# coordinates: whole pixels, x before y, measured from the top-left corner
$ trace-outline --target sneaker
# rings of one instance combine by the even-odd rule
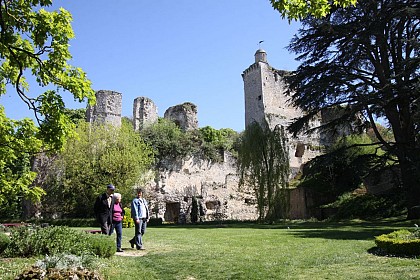
[[[130,244],[131,244],[131,248],[134,248],[135,244],[136,243],[132,240],[129,240]]]
[[[117,252],[122,252],[124,251],[120,248],[117,248]]]

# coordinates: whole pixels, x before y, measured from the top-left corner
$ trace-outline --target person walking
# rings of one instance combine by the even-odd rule
[[[122,247],[121,249],[122,235],[122,221],[125,214],[125,212],[121,203],[121,201],[122,197],[120,193],[114,193],[113,198],[114,196],[114,202],[112,212],[112,224],[109,235],[112,235],[115,228],[116,234],[117,253],[118,252],[123,252]]]
[[[113,199],[113,194],[115,190],[115,186],[110,183],[107,187],[106,192],[102,194],[97,197],[94,206],[94,211],[96,218],[100,225],[101,229],[101,233],[108,235],[112,224],[112,217],[111,215],[113,207],[114,200]]]
[[[130,241],[132,249],[136,246],[136,250],[144,250],[143,243],[143,237],[146,231],[147,224],[149,220],[149,212],[147,200],[143,198],[143,189],[139,188],[141,189],[137,189],[137,197],[132,200],[131,207],[131,215],[135,223],[135,231],[134,236]]]

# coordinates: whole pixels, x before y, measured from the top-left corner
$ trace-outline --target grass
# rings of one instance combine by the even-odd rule
[[[215,225],[149,227],[145,237],[146,255],[134,257],[124,256],[114,256],[110,259],[100,259],[97,270],[107,279],[310,279],[420,279],[420,259],[387,257],[369,253],[375,245],[374,236],[410,226],[407,222],[390,221],[372,222],[353,221],[344,223],[294,223],[270,225],[244,224],[229,224],[222,227]],[[34,263],[35,259],[0,259],[0,279],[12,279],[25,267]],[[123,229],[123,247],[126,252],[136,251],[130,248],[128,241],[133,233],[133,229]]]

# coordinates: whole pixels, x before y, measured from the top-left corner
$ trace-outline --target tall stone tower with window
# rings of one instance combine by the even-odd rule
[[[291,105],[289,101],[289,97],[286,95],[287,87],[283,77],[289,73],[286,71],[278,70],[269,65],[267,58],[267,54],[263,49],[258,49],[255,54],[255,62],[248,67],[242,74],[244,85],[245,109],[245,127],[254,122],[261,123],[265,119],[272,130],[279,125],[285,128],[296,118],[303,115],[302,110]],[[312,135],[308,136],[300,135],[294,137],[286,131],[286,135],[288,139],[289,149],[290,164],[292,175],[296,174],[304,163],[316,156],[320,154],[319,143],[319,135]]]

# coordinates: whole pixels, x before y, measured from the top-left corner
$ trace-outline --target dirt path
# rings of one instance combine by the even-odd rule
[[[129,248],[122,248],[124,252],[116,252],[115,255],[118,256],[136,257],[143,256],[147,254],[147,250],[140,250]]]

